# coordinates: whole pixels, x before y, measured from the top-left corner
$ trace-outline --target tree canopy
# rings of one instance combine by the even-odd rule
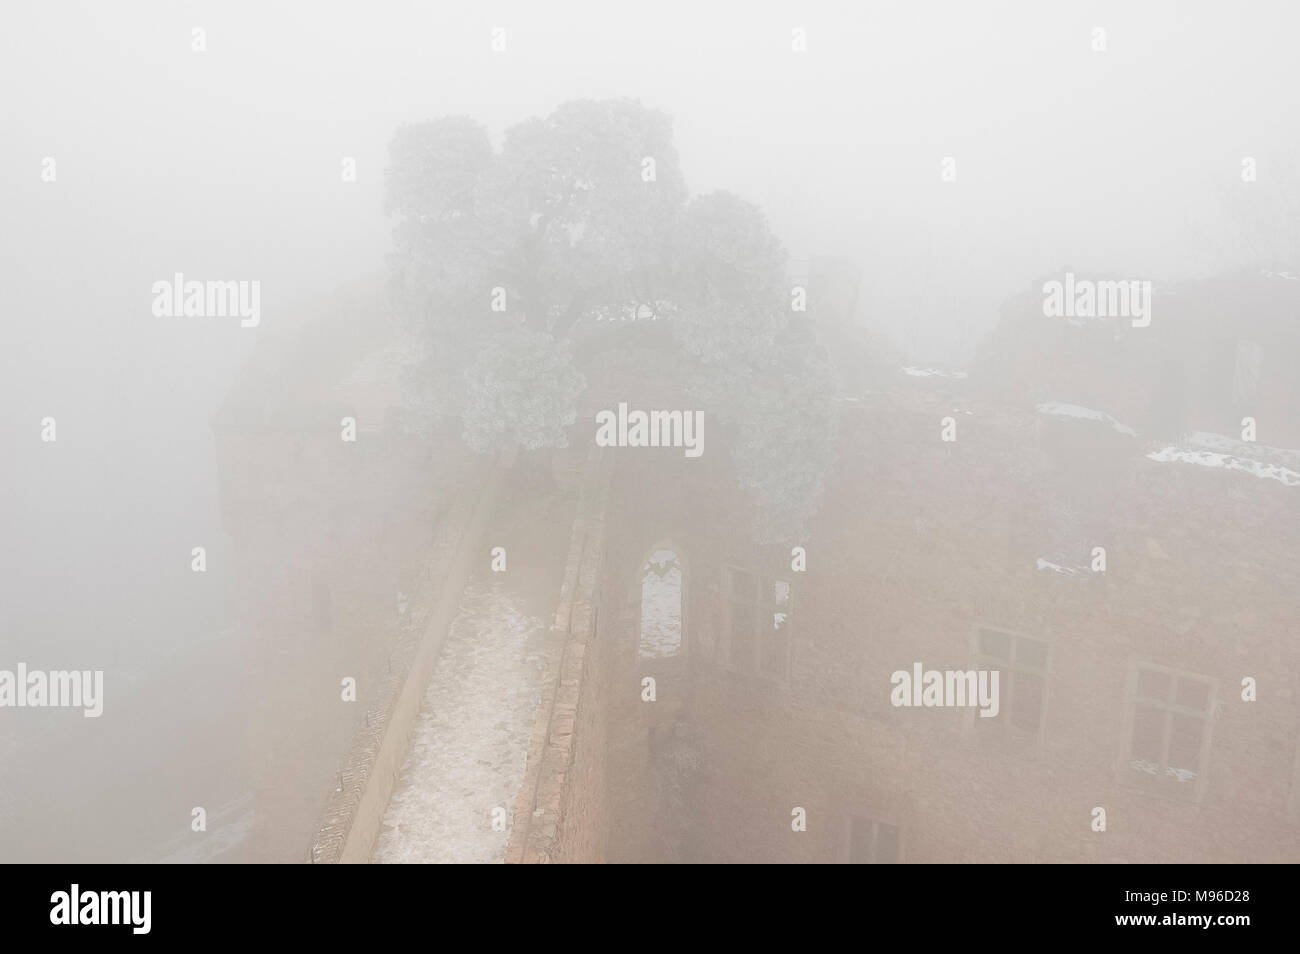
[[[753,493],[758,513],[754,536],[767,542],[796,540],[816,507],[832,460],[834,424],[828,363],[809,336],[792,327],[786,252],[757,207],[725,191],[690,197],[673,143],[670,118],[631,99],[565,103],[545,118],[527,120],[507,130],[497,151],[485,127],[468,117],[449,117],[400,128],[392,139],[386,185],[386,211],[396,218],[393,272],[397,298],[423,349],[406,382],[407,404],[416,421],[458,415],[467,445],[475,449],[565,447],[577,399],[586,386],[572,342],[601,319],[616,314],[671,319],[671,341],[685,370],[692,398],[731,427],[730,451],[742,486]]]

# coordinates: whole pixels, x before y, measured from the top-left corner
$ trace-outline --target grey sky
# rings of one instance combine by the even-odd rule
[[[861,320],[925,362],[963,364],[1007,297],[1062,265],[1168,279],[1220,270],[1239,256],[1225,232],[1224,207],[1241,193],[1240,157],[1257,156],[1262,185],[1296,149],[1299,66],[1289,46],[1300,18],[1294,3],[1251,4],[1232,16],[1205,3],[1090,4],[1090,12],[1028,2],[985,4],[512,4],[320,3],[298,8],[258,3],[28,4],[7,8],[0,38],[0,89],[4,90],[4,147],[0,152],[0,275],[8,307],[0,366],[5,441],[15,492],[3,509],[10,533],[49,549],[48,562],[11,560],[40,575],[71,545],[36,532],[42,512],[107,516],[100,499],[152,498],[159,533],[171,512],[215,530],[215,478],[208,422],[257,336],[283,329],[290,305],[382,266],[391,228],[380,211],[386,145],[396,125],[459,112],[481,119],[494,133],[576,97],[633,96],[672,114],[682,164],[692,191],[728,188],[761,205],[795,257],[837,253],[861,264]],[[195,277],[261,280],[264,318],[256,331],[227,322],[170,324],[149,314],[149,285],[180,270]],[[158,463],[104,474],[77,495],[46,483],[29,439],[45,414],[58,417],[66,447],[120,446],[124,462],[148,451]],[[358,160],[358,182],[339,181],[343,156]],[[39,179],[44,156],[57,159],[57,183]],[[944,156],[957,159],[957,182],[939,180]],[[807,53],[790,52],[794,27],[807,30]],[[507,53],[491,52],[492,28],[506,29]],[[94,552],[112,549],[121,530],[106,528]],[[206,29],[207,51],[191,51],[191,28]],[[1092,52],[1093,27],[1106,29],[1107,52]],[[88,516],[74,538],[84,544],[95,523]]]

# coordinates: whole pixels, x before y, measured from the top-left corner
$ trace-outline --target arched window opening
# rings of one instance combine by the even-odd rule
[[[680,652],[682,640],[682,566],[677,554],[671,549],[657,548],[650,555],[641,570],[641,600],[639,654],[641,658],[665,658],[675,656]]]

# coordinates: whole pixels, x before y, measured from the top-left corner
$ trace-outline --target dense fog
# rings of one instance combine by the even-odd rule
[[[464,115],[485,126],[497,150],[507,129],[572,101],[631,98],[670,117],[677,162],[691,196],[725,189],[756,205],[796,263],[828,255],[848,262],[859,283],[851,322],[919,368],[968,369],[1009,300],[1068,270],[1168,283],[1251,269],[1295,269],[1300,231],[1300,63],[1294,48],[1300,11],[1293,3],[841,3],[566,3],[32,3],[8,5],[0,19],[0,283],[6,304],[0,366],[0,668],[104,670],[104,717],[40,708],[0,710],[0,860],[301,860],[308,849],[260,852],[245,821],[200,850],[187,841],[190,804],[232,820],[248,815],[245,692],[251,681],[233,632],[240,599],[231,527],[223,525],[214,419],[263,340],[300,348],[299,332],[343,284],[386,273],[395,242],[384,189],[390,142],[401,125]],[[179,273],[202,280],[260,281],[260,321],[158,316],[153,285]],[[518,634],[536,633],[551,611],[512,607]],[[192,548],[206,548],[206,573],[192,572]],[[43,419],[57,420],[57,442],[42,441]],[[1254,159],[1258,180],[1242,182],[1245,158]],[[497,601],[479,582],[476,601]]]

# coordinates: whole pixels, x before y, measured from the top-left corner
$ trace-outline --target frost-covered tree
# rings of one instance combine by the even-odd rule
[[[666,115],[629,100],[568,102],[546,118],[529,120],[508,129],[497,151],[482,125],[460,116],[401,128],[391,144],[386,209],[397,218],[393,274],[398,299],[422,346],[407,379],[408,403],[417,416],[460,416],[467,445],[479,450],[516,447],[535,453],[564,445],[585,380],[578,366],[583,350],[613,316],[672,317],[669,342],[693,394],[739,436],[732,449],[742,485],[754,493],[761,537],[783,540],[801,532],[802,521],[816,504],[830,460],[832,418],[826,362],[790,325],[786,254],[758,208],[726,192],[689,199]]]
[[[466,443],[478,452],[522,446],[525,450],[567,446],[566,431],[575,421],[574,401],[586,386],[583,376],[573,367],[568,341],[557,341],[547,334],[522,329],[493,335],[466,373],[466,397],[463,417]]]

